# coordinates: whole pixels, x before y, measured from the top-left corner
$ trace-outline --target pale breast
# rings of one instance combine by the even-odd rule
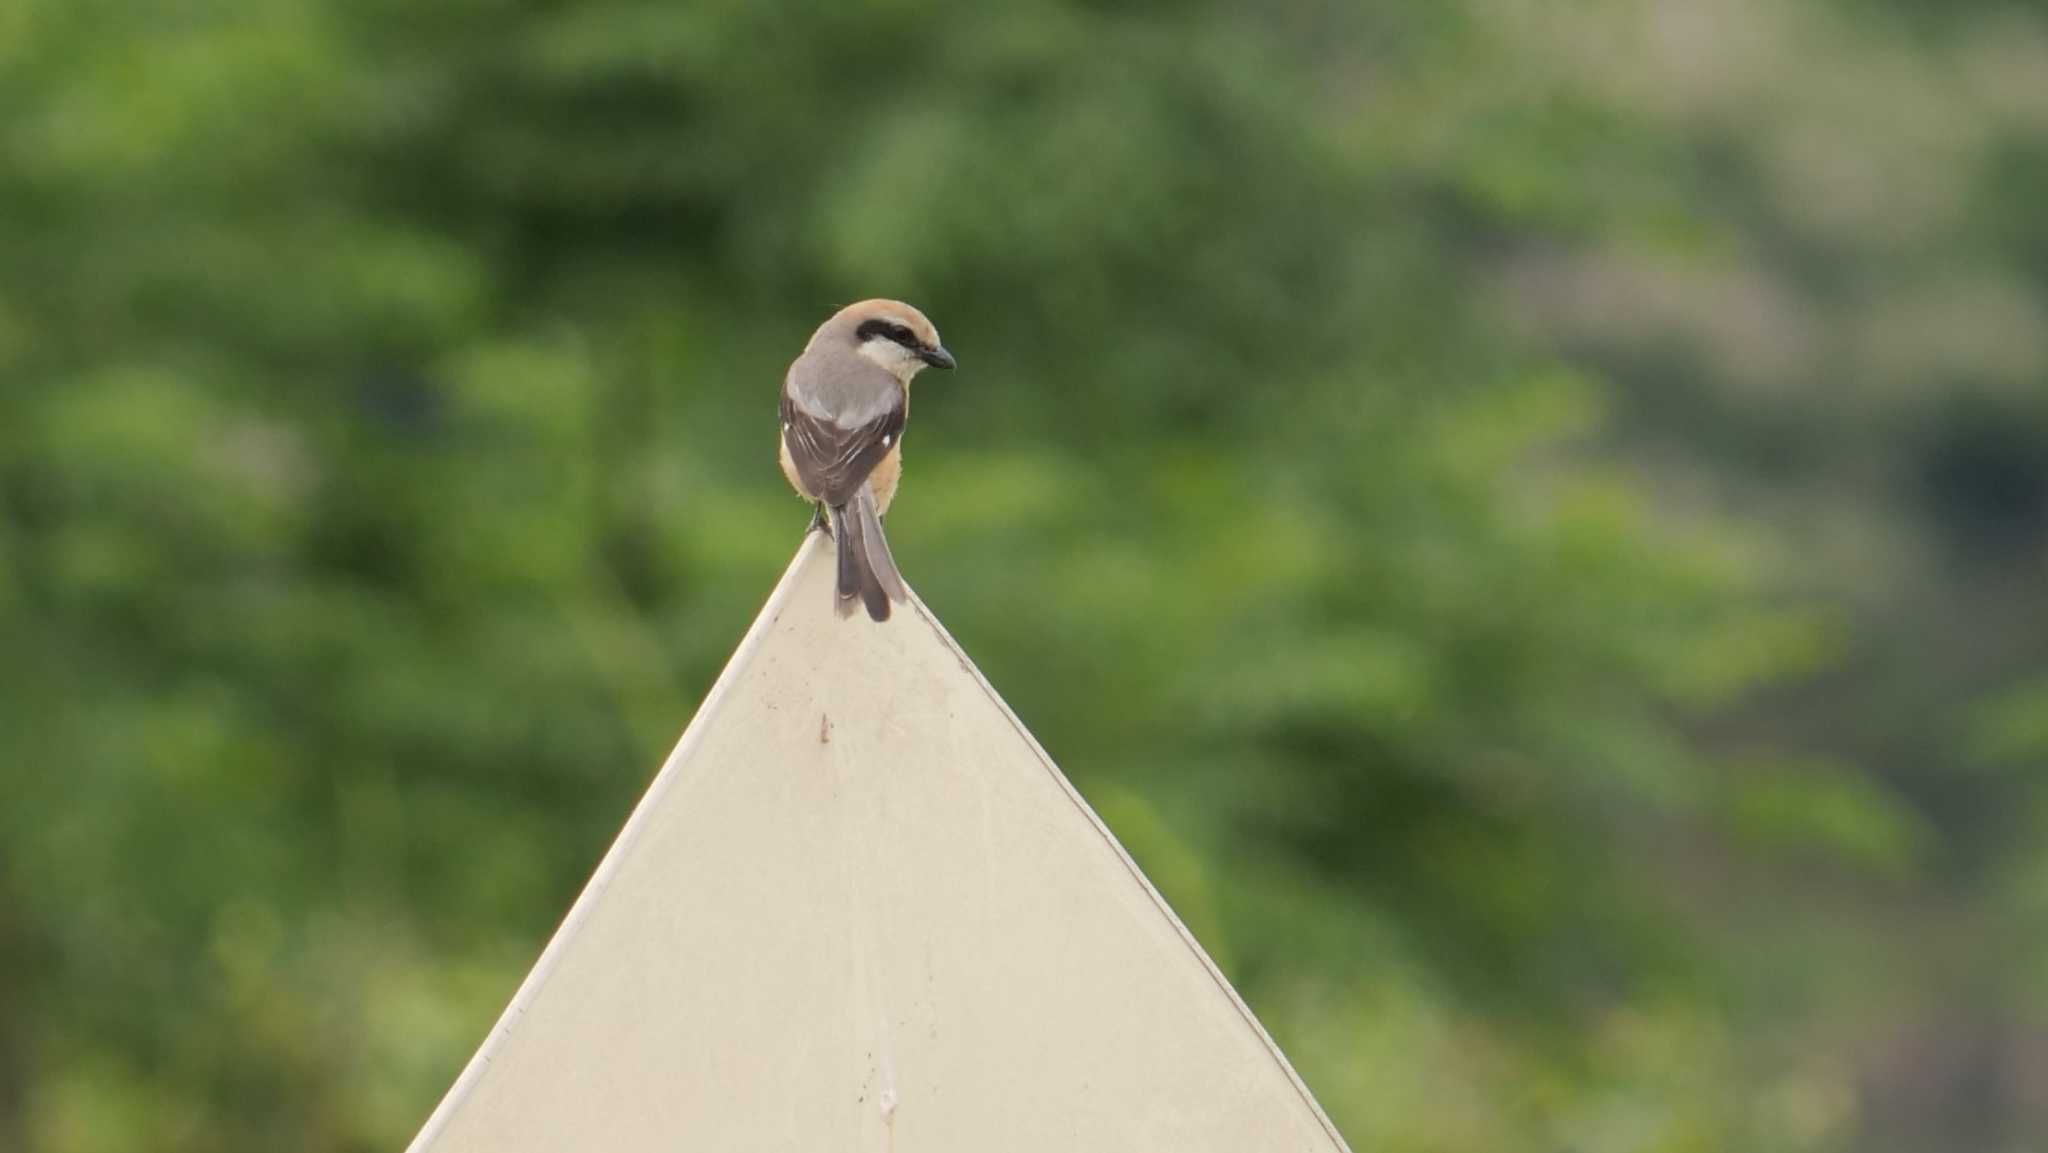
[[[807,490],[791,456],[786,439],[779,438],[779,462],[784,475],[795,490],[807,499],[816,500],[816,496]]]
[[[901,468],[901,442],[879,461],[869,476],[869,482],[875,494],[878,513],[886,513],[893,498],[900,478]]]

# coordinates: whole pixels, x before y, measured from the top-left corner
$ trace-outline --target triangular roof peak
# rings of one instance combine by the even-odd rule
[[[413,1153],[790,1149],[937,1153],[1070,1150],[1329,1151],[1345,1146],[1266,1033],[1123,849],[920,601],[885,625],[834,617],[830,544],[811,535],[508,1009],[411,1146]]]

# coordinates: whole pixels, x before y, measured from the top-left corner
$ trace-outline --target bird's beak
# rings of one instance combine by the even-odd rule
[[[957,363],[953,355],[941,345],[920,351],[920,358],[928,365],[941,369],[950,370],[955,368]]]

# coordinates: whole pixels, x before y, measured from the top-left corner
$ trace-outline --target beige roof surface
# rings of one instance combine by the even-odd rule
[[[1341,1151],[1344,1145],[1268,1037],[1123,850],[920,602],[881,625],[831,612],[832,548],[815,533],[807,542],[501,1020],[412,1144],[413,1153],[700,1150],[1030,1151]]]

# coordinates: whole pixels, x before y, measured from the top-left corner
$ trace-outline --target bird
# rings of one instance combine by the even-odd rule
[[[830,528],[838,555],[834,610],[843,618],[852,616],[857,600],[876,623],[890,618],[891,602],[904,602],[908,595],[883,533],[880,519],[894,498],[901,472],[901,443],[907,418],[910,382],[924,368],[954,369],[957,362],[926,315],[913,306],[895,300],[871,299],[845,306],[819,326],[785,375],[780,397],[780,465],[792,487],[815,506],[810,531]]]

